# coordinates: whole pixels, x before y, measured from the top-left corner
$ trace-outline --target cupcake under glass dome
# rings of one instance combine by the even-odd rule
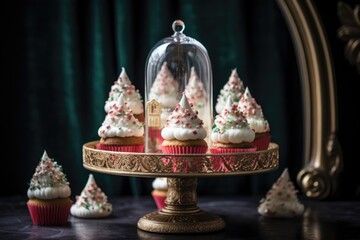
[[[212,111],[212,74],[211,63],[206,48],[198,41],[184,34],[185,24],[180,20],[173,21],[172,28],[175,34],[161,40],[153,47],[148,56],[145,68],[145,152],[152,153],[161,152],[161,141],[162,143],[161,131],[167,118],[178,104],[184,92],[189,102],[198,113],[198,117],[204,122],[204,126],[208,134],[206,141],[210,146],[210,140],[209,136],[211,129],[211,125],[213,116]]]

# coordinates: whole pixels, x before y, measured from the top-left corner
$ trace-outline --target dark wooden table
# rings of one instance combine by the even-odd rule
[[[304,215],[298,218],[284,219],[270,219],[260,216],[257,212],[258,203],[261,197],[230,197],[226,198],[216,197],[199,197],[198,206],[204,210],[221,216],[226,221],[226,227],[224,231],[208,234],[174,235],[149,233],[137,229],[136,225],[139,218],[148,213],[157,210],[151,197],[143,197],[139,199],[128,197],[108,198],[113,205],[113,213],[111,217],[103,219],[81,219],[70,216],[67,226],[57,227],[39,226],[33,225],[26,206],[27,198],[19,197],[0,198],[0,239],[82,239],[86,240],[115,239],[148,239],[152,240],[169,239],[204,239],[208,240],[233,239],[271,239],[280,240],[303,239],[324,239],[328,240],[339,239],[343,240],[350,239],[360,239],[360,201],[318,201],[306,199],[302,200],[306,208]]]

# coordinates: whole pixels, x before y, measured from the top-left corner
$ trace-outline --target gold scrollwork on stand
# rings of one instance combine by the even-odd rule
[[[219,154],[194,154],[174,155],[158,154],[136,153],[127,153],[108,151],[96,150],[95,146],[98,141],[86,143],[83,147],[83,163],[84,167],[91,170],[103,172],[116,175],[147,176],[152,177],[166,175],[185,177],[193,176],[220,175],[233,175],[262,172],[270,171],[278,167],[279,153],[279,149],[278,145],[274,143],[270,143],[269,149],[265,151],[258,151],[249,153],[227,154],[217,155]]]

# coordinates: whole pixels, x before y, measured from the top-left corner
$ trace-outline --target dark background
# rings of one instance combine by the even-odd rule
[[[120,73],[121,67],[125,67],[130,79],[143,96],[145,63],[147,55],[155,44],[163,38],[171,35],[171,24],[176,19],[182,19],[186,25],[185,34],[199,40],[207,49],[212,63],[214,87],[214,103],[220,90],[227,80],[233,68],[237,68],[239,75],[263,109],[270,123],[273,141],[280,145],[280,168],[275,172],[251,176],[199,178],[198,193],[202,195],[221,195],[265,194],[286,166],[294,182],[302,164],[302,133],[301,92],[296,59],[287,27],[275,1],[271,0],[241,1],[119,1],[47,1],[43,0],[21,1],[9,1],[4,4],[2,26],[2,84],[2,102],[5,107],[2,117],[4,147],[1,168],[2,195],[26,195],[27,185],[44,150],[63,166],[74,195],[80,193],[90,172],[82,167],[82,144],[98,139],[97,130],[105,116],[103,107],[111,86]],[[337,1],[323,1],[315,0],[315,4],[321,16],[330,46],[335,69],[339,119],[338,134],[344,157],[344,169],[337,198],[348,199],[360,198],[359,159],[355,138],[359,133],[359,125],[355,115],[358,89],[353,86],[360,76],[344,57],[344,44],[337,36],[337,30],[341,26],[337,14]],[[139,178],[116,176],[94,173],[97,182],[107,195],[130,195],[137,196],[147,194],[151,191],[151,178]],[[345,1],[353,8],[358,1]]]

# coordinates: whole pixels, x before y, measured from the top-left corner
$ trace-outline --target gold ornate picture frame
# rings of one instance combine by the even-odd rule
[[[323,199],[334,195],[338,189],[339,176],[342,170],[343,161],[341,148],[336,135],[338,127],[335,78],[332,59],[327,40],[319,15],[312,1],[308,0],[301,1],[295,0],[276,0],[287,23],[293,42],[297,58],[302,90],[302,103],[304,115],[304,150],[303,155],[304,163],[303,167],[297,176],[297,181],[302,191],[307,197],[312,198]]]

